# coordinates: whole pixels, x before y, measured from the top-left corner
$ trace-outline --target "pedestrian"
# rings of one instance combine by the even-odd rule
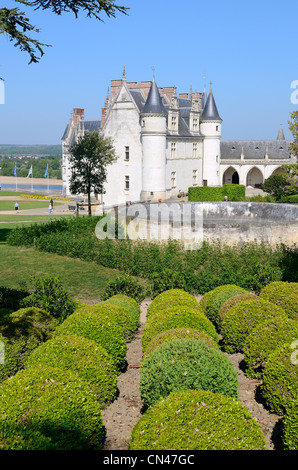
[[[49,214],[51,215],[53,207],[52,203],[50,201],[49,210]]]
[[[53,210],[54,203],[52,198],[50,201],[51,206],[52,204],[52,208]]]
[[[15,204],[15,211],[18,211],[19,209],[19,205],[17,201]]]
[[[227,196],[224,196],[224,201],[228,202],[229,200]]]

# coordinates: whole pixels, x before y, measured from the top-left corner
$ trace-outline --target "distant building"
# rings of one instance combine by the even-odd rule
[[[286,141],[281,126],[276,141],[221,141],[221,120],[211,88],[209,94],[191,91],[177,95],[176,87],[158,88],[154,77],[152,82],[127,82],[124,69],[122,80],[112,80],[102,111],[100,120],[89,121],[84,119],[84,109],[75,108],[62,138],[62,165],[63,187],[66,195],[70,195],[69,182],[71,172],[68,159],[68,147],[74,144],[78,138],[88,132],[97,130],[107,137],[111,137],[119,159],[108,167],[108,177],[105,186],[105,194],[98,197],[108,206],[130,202],[165,200],[187,190],[191,186],[220,186],[225,183],[243,184],[247,186],[259,187],[269,175],[279,172],[282,164],[296,163],[297,159],[289,151],[290,142]]]

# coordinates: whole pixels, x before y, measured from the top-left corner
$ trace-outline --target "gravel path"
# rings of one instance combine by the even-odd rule
[[[146,312],[151,300],[146,298],[141,305],[141,324],[134,340],[127,345],[127,370],[118,377],[118,386],[119,394],[116,400],[102,412],[103,423],[106,429],[106,438],[103,450],[127,450],[132,430],[135,425],[141,416],[142,402],[139,395],[139,390],[140,366],[142,358],[141,338],[142,332],[146,322]],[[281,416],[276,415],[268,412],[260,399],[259,388],[261,381],[252,379],[246,377],[242,369],[243,354],[233,354],[228,356],[236,370],[238,375],[239,387],[239,400],[249,411],[259,424],[265,436],[269,450],[281,450],[280,438],[281,424]]]

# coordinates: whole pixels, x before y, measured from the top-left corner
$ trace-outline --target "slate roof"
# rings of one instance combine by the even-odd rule
[[[201,116],[201,121],[219,121],[221,122],[222,120],[218,112],[216,104],[213,95],[212,91],[211,89]]]
[[[267,153],[269,159],[275,159],[279,160],[284,159],[289,159],[290,155],[289,146],[292,141],[282,140],[264,140],[260,141],[250,140],[231,140],[229,141],[221,141],[220,145],[221,147],[221,159],[235,160],[240,158],[242,151],[244,155],[244,159],[249,160],[249,159],[256,160],[264,160]]]
[[[166,115],[167,113],[154,78],[153,79],[147,99],[141,113],[144,114],[155,114]]]

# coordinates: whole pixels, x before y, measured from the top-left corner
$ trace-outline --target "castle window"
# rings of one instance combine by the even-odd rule
[[[125,176],[125,190],[129,190],[130,188],[129,176]]]
[[[125,146],[125,161],[129,161],[130,154],[129,153],[129,146]]]
[[[171,175],[171,187],[174,188],[176,187],[176,172],[172,172]]]
[[[193,186],[195,186],[199,183],[197,183],[198,175],[198,170],[193,170]]]
[[[197,143],[193,143],[193,157],[196,158],[197,156]]]
[[[177,145],[174,141],[174,143],[171,143],[171,158],[175,158],[176,157],[176,153]]]
[[[193,120],[193,130],[196,131],[197,129],[197,120],[195,117]]]
[[[219,126],[217,124],[216,129],[216,131],[219,131]]]
[[[176,130],[177,122],[177,118],[174,116],[172,116],[172,120],[171,124],[172,126],[172,130]]]

